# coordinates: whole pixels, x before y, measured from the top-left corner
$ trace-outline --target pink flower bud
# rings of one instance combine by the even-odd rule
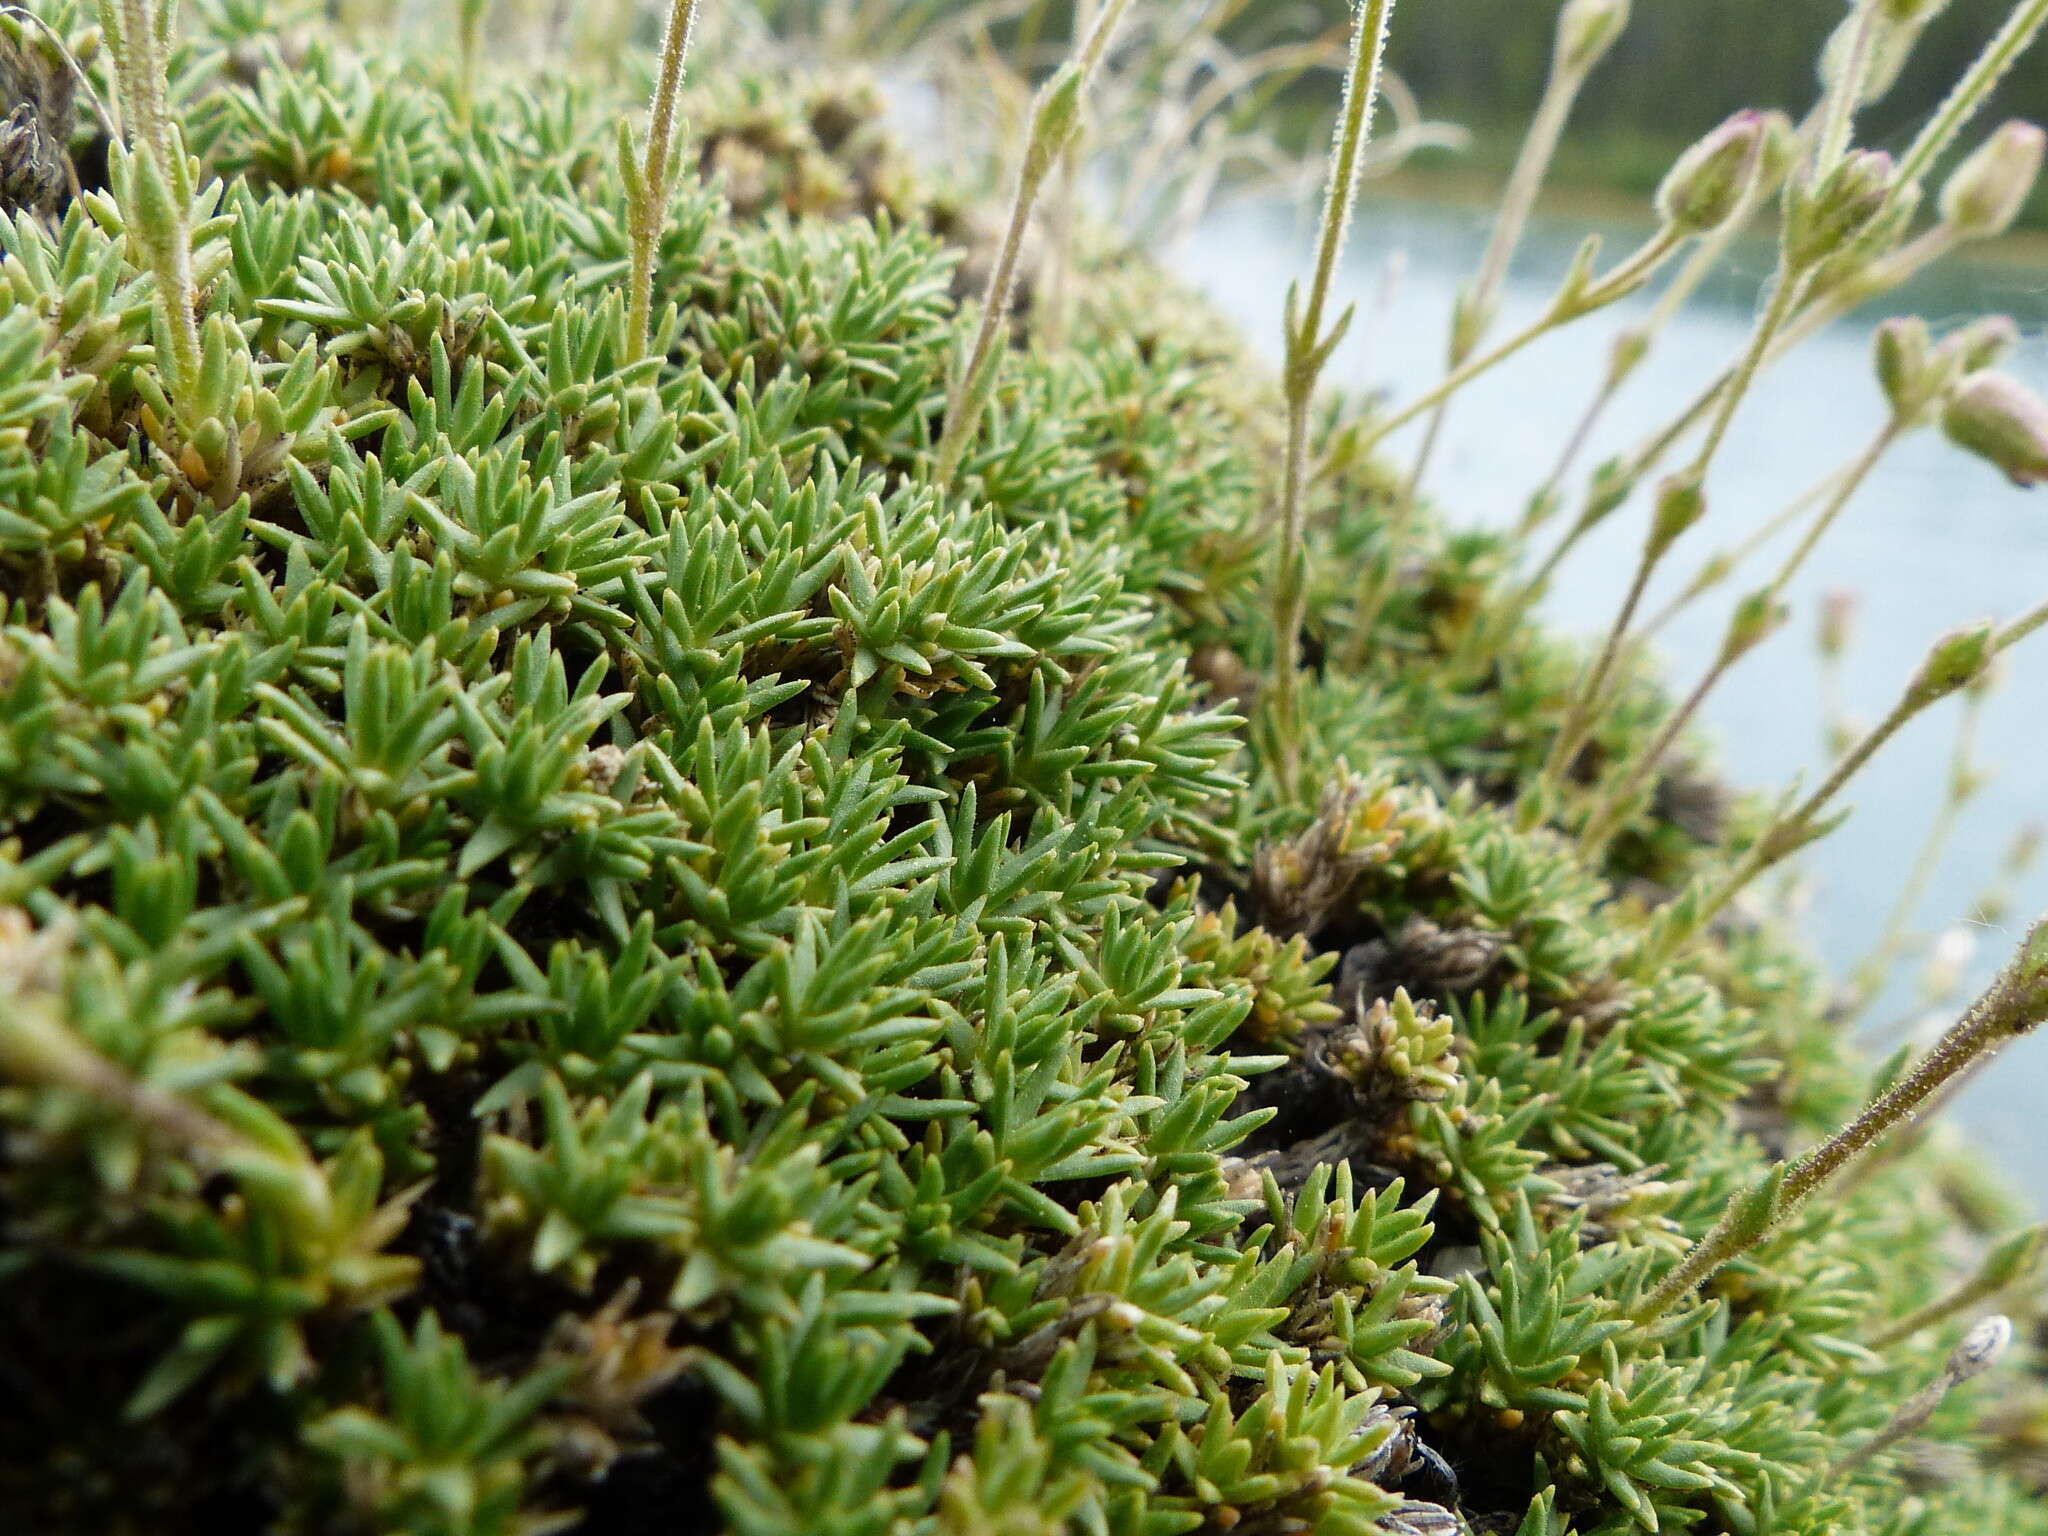
[[[1840,659],[1850,646],[1860,602],[1858,594],[1851,589],[1837,588],[1829,591],[1823,597],[1820,615],[1819,646],[1822,655],[1829,659]]]
[[[1943,413],[1943,429],[1954,443],[1994,464],[2017,485],[2027,489],[2048,480],[2048,404],[2010,375],[1995,371],[1982,371],[1963,380],[1953,392]]]
[[[2007,232],[2020,214],[2038,181],[2048,149],[2048,134],[2032,123],[2012,120],[2001,127],[1959,166],[1941,191],[1940,206],[1942,220],[1952,233],[1964,239],[1994,238]]]
[[[1666,225],[1686,234],[1704,234],[1717,228],[1731,217],[1758,179],[1767,129],[1765,114],[1754,111],[1739,111],[1687,150],[1679,159],[1656,193],[1656,209]]]

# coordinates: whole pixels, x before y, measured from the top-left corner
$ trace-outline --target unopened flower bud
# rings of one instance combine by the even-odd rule
[[[1896,417],[1902,420],[1916,415],[1930,402],[1939,386],[1931,332],[1925,320],[1916,316],[1890,318],[1879,327],[1874,340],[1878,378]]]
[[[1828,37],[1821,54],[1819,73],[1823,90],[1832,93],[1841,86],[1844,73],[1854,64],[1862,74],[1855,87],[1855,100],[1859,105],[1869,101],[1871,77],[1883,44],[1898,27],[1889,14],[1882,14],[1874,24],[1867,14],[1868,7],[1858,4],[1850,7],[1849,12]]]
[[[1825,593],[1821,605],[1818,643],[1822,656],[1829,660],[1840,660],[1850,646],[1860,600],[1855,591],[1837,587]]]
[[[2018,877],[2029,873],[2039,860],[2044,844],[2048,844],[2048,829],[2036,821],[2024,825],[2014,836],[2005,854],[2004,867],[2008,875]]]
[[[1820,183],[1795,198],[1786,238],[1788,264],[1798,271],[1851,248],[1870,231],[1885,212],[1893,194],[1897,167],[1890,156],[1881,152],[1851,151]]]
[[[1950,334],[1941,344],[1941,351],[1952,358],[1958,376],[1966,376],[1999,367],[2018,346],[2021,336],[2018,325],[2010,316],[1996,315],[1978,319]]]
[[[1989,239],[2005,234],[2018,218],[2039,179],[2048,145],[2048,134],[2032,123],[2014,120],[2003,125],[1960,165],[1944,186],[1939,200],[1942,222],[1954,236],[1964,239]]]
[[[1995,693],[2006,677],[2006,665],[2003,657],[1994,657],[1992,661],[1968,687],[1971,695],[1981,700],[1989,697]],[[1969,778],[1972,785],[1981,785],[1981,777],[1970,773]],[[1959,791],[1959,796],[1966,798],[1964,792]]]
[[[1961,986],[1976,958],[1977,940],[1969,928],[1958,925],[1945,929],[1936,939],[1931,947],[1922,980],[1923,993],[1930,998],[1946,998]]]
[[[1997,630],[1995,625],[1987,622],[1952,634],[1939,641],[1922,664],[1909,689],[1909,698],[1916,706],[1931,703],[1969,686],[1994,659]]]
[[[1563,499],[1561,490],[1556,485],[1546,485],[1533,494],[1523,514],[1522,528],[1526,532],[1532,533],[1550,522],[1561,507]]]
[[[1606,384],[1608,390],[1618,390],[1634,372],[1646,356],[1651,346],[1651,335],[1644,326],[1632,325],[1623,328],[1616,336],[1611,349]]]
[[[2010,375],[1997,371],[1983,371],[1965,378],[1952,393],[1943,414],[1943,428],[1952,442],[1992,463],[2021,488],[2030,488],[2048,480],[2048,404]]]
[[[1651,559],[1660,556],[1704,516],[1705,504],[1701,482],[1695,474],[1668,477],[1658,489],[1649,542]]]
[[[1777,599],[1771,590],[1767,589],[1746,596],[1738,603],[1731,617],[1721,651],[1722,664],[1732,664],[1768,639],[1783,627],[1789,617],[1789,607]]]
[[[1667,226],[1686,234],[1703,234],[1718,228],[1734,214],[1758,179],[1767,129],[1764,113],[1746,110],[1735,114],[1687,150],[1666,177],[1656,196],[1657,213]]]
[[[1590,71],[1607,53],[1626,27],[1630,18],[1631,0],[1568,0],[1560,13],[1556,47],[1556,62],[1560,69],[1578,73]]]
[[[1980,1273],[1987,1294],[1993,1294],[2030,1276],[2038,1266],[2048,1237],[2048,1227],[2036,1225],[2012,1234],[1995,1245],[1987,1255]]]
[[[1767,194],[1781,187],[1796,161],[1800,145],[1799,129],[1785,112],[1773,109],[1763,112],[1763,132],[1759,160],[1759,185]]]
[[[1497,296],[1468,289],[1460,292],[1454,303],[1449,365],[1455,369],[1470,357],[1498,317],[1499,303]]]
[[[1593,473],[1588,491],[1587,504],[1579,522],[1581,530],[1598,524],[1627,502],[1636,485],[1636,476],[1626,459],[1617,458],[1604,461]]]
[[[1074,60],[1070,60],[1042,87],[1022,174],[1027,184],[1035,185],[1043,181],[1078,129],[1087,82],[1086,72]]]
[[[1882,99],[1894,87],[1926,27],[1951,0],[1880,0],[1859,99],[1864,106]],[[1831,42],[1830,51],[1847,44],[1850,28],[1861,22],[1861,14],[1854,14]]]
[[[1994,1366],[2009,1348],[2013,1334],[2013,1327],[2009,1318],[2003,1315],[1993,1315],[1974,1326],[1952,1353],[1948,1362],[1948,1374],[1957,1382],[1969,1380]]]

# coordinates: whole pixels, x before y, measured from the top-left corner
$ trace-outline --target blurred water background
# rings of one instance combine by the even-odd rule
[[[1976,619],[2014,614],[2048,596],[2048,488],[2028,494],[1926,430],[1893,451],[1794,586],[1795,622],[1724,682],[1704,714],[1728,777],[1743,787],[1776,787],[1824,765],[1821,694],[1814,639],[1820,594],[1838,586],[1860,594],[1862,619],[1842,684],[1848,713],[1866,721],[1884,713],[1935,636]],[[1870,360],[1870,330],[1887,313],[1919,313],[1938,326],[1988,313],[2011,313],[2027,334],[2011,370],[2048,391],[2048,263],[1952,261],[1891,298],[1813,339],[1775,368],[1745,406],[1710,487],[1710,517],[1668,560],[1663,593],[1865,446],[1883,411]],[[1383,198],[1370,192],[1343,276],[1341,298],[1361,304],[1361,317],[1327,377],[1348,388],[1382,387],[1404,399],[1439,379],[1452,294],[1476,267],[1487,233],[1487,208]],[[1553,335],[1460,395],[1426,489],[1451,522],[1499,524],[1518,517],[1601,378],[1618,318],[1610,313]],[[1979,754],[1996,776],[1971,804],[1915,918],[1924,934],[1965,923],[1977,940],[1969,981],[1989,980],[2029,918],[2048,910],[2048,868],[2026,877],[2005,920],[1987,925],[1976,908],[2020,826],[2048,818],[2048,634],[2015,652],[2005,683],[1985,709]],[[1915,723],[1856,783],[1853,820],[1805,858],[1807,930],[1833,974],[1847,976],[1879,934],[1942,798],[1960,705],[1952,702]],[[1241,202],[1214,212],[1172,263],[1274,356],[1287,284],[1306,262],[1313,229],[1301,211],[1284,202]],[[1681,316],[1611,411],[1586,468],[1657,427],[1740,349],[1772,251],[1757,245]],[[2016,1045],[1950,1112],[2048,1210],[2048,1037]],[[1645,513],[1639,505],[1609,520],[1563,567],[1546,605],[1553,624],[1591,637],[1610,623],[1639,551]],[[1543,308],[1588,223],[1540,218],[1522,250],[1497,334],[1508,334]],[[1719,644],[1731,599],[1762,576],[1697,605],[1663,634],[1661,649],[1674,686],[1690,686]],[[1915,962],[1870,1013],[1868,1027],[1891,1042],[1922,1015]],[[1631,250],[1642,229],[1608,228],[1610,252]],[[1413,437],[1394,440],[1397,463],[1413,456]],[[1782,544],[1758,558],[1766,576]]]

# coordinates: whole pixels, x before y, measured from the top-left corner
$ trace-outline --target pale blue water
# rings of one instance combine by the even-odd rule
[[[1822,590],[1851,586],[1863,598],[1860,637],[1844,674],[1847,708],[1865,720],[1885,711],[1935,636],[1980,618],[2014,614],[2048,597],[2048,488],[2026,494],[1928,430],[1895,449],[1794,587],[1796,621],[1726,682],[1705,713],[1730,776],[1745,786],[1777,786],[1822,764],[1813,616]],[[1713,550],[1735,542],[1864,445],[1883,417],[1869,357],[1869,332],[1884,312],[1918,312],[1937,323],[2004,311],[2022,322],[2027,338],[2010,368],[2048,392],[2048,271],[1962,263],[1813,340],[1774,369],[1744,409],[1710,486],[1711,516],[1668,561],[1667,576],[1681,582]],[[1345,386],[1381,385],[1403,400],[1438,379],[1451,296],[1474,268],[1486,235],[1484,210],[1402,202],[1366,206],[1342,276],[1342,297],[1364,308],[1331,373]],[[1453,520],[1497,523],[1517,516],[1601,377],[1616,319],[1605,315],[1553,336],[1460,396],[1428,487]],[[1807,858],[1808,928],[1826,964],[1845,974],[1869,949],[1918,849],[1945,782],[1957,705],[1918,720],[1853,786],[1854,819]],[[2017,651],[2004,686],[1986,710],[1980,753],[1997,775],[1969,808],[1919,915],[1928,931],[1968,920],[2020,824],[2048,819],[2048,633]],[[1305,264],[1312,231],[1291,207],[1241,204],[1217,213],[1173,263],[1274,354],[1287,280]],[[1768,250],[1754,251],[1682,316],[1610,414],[1587,467],[1661,424],[1741,347]],[[2020,1042],[1950,1112],[2048,1209],[2048,1037]],[[1554,624],[1590,635],[1610,622],[1641,546],[1641,509],[1617,515],[1564,567],[1547,608]],[[1541,312],[1585,225],[1538,222],[1515,270],[1500,334]],[[1690,685],[1720,642],[1727,598],[1702,603],[1664,634],[1673,681]],[[2048,870],[2035,870],[2000,926],[1978,924],[1972,981],[1989,979],[2031,917],[2048,911]],[[1914,1013],[1913,967],[1872,1016],[1881,1027]],[[1401,268],[1391,307],[1379,307],[1391,261]],[[1610,254],[1625,252],[1641,232],[1611,232]],[[1404,462],[1414,440],[1395,440]]]

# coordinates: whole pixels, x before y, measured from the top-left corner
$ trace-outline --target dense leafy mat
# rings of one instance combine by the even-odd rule
[[[462,110],[434,62],[272,36],[260,7],[228,3],[189,17],[172,102],[201,161],[204,408],[173,410],[153,363],[150,283],[105,192],[14,188],[0,284],[0,1112],[5,1114],[0,1523],[24,1531],[872,1531],[1509,1530],[1943,1533],[2048,1529],[2027,1488],[2032,1389],[1958,1397],[1920,1450],[1829,1467],[1936,1373],[1955,1328],[1874,1352],[1859,1341],[1946,1286],[2006,1205],[1933,1149],[1893,1156],[1719,1278],[1706,1302],[1646,1332],[1620,1315],[1772,1154],[1836,1122],[1869,1083],[1831,1039],[1815,983],[1771,924],[1731,926],[1658,975],[1625,963],[1658,903],[1745,818],[1687,769],[1598,870],[1502,809],[1543,753],[1577,658],[1525,629],[1480,686],[1447,686],[1441,660],[1500,600],[1501,550],[1484,536],[1434,536],[1348,669],[1351,574],[1380,538],[1384,485],[1334,434],[1316,509],[1314,808],[1280,803],[1243,724],[1267,656],[1261,549],[1275,418],[1269,383],[1197,306],[1135,260],[1095,262],[1071,347],[1016,351],[958,497],[927,484],[977,220],[907,170],[863,92],[776,77],[713,84],[690,102],[695,159],[661,249],[657,357],[620,361],[624,215],[611,155],[622,100],[543,78]],[[1605,722],[1596,753],[1637,741],[1662,707],[1644,687]]]

